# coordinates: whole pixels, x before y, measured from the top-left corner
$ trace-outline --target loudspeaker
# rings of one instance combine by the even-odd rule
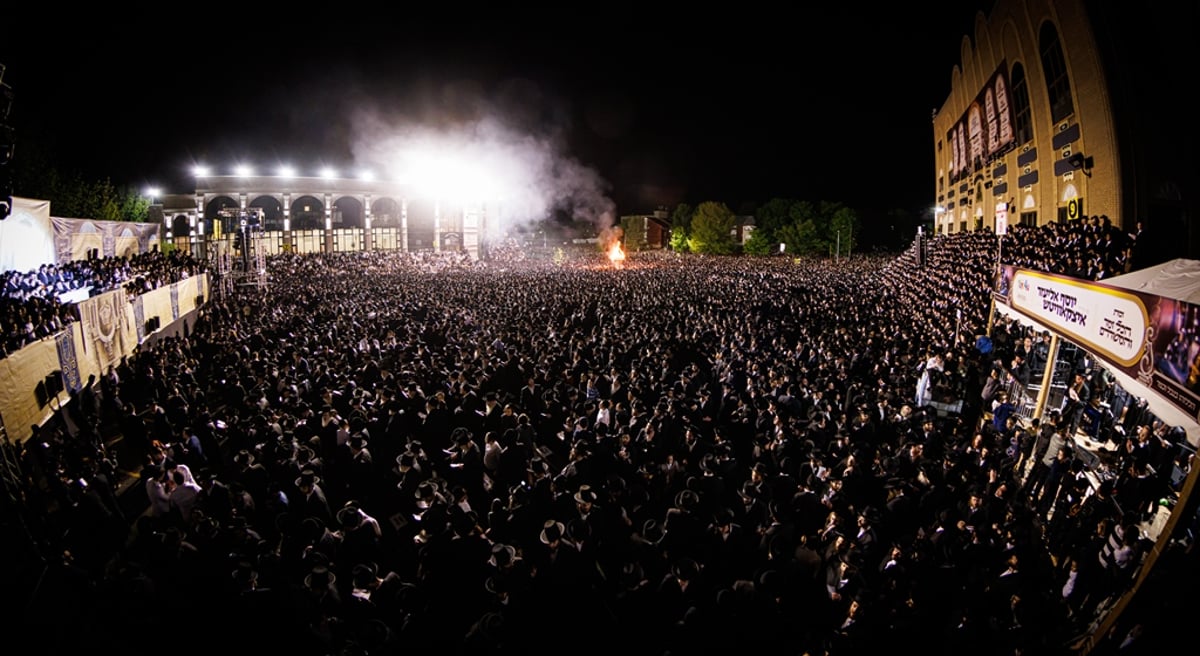
[[[44,380],[45,385],[48,396],[52,398],[61,393],[64,389],[61,370],[55,370],[46,376]]]
[[[156,316],[147,320],[145,324],[145,331],[147,334],[155,331],[159,329],[160,325],[160,318]]]
[[[205,298],[203,294],[200,295],[197,295],[195,299],[195,305],[198,307],[204,304]]]
[[[34,391],[38,404],[39,408],[45,407],[48,404],[50,396],[46,387],[45,379],[37,383]]]

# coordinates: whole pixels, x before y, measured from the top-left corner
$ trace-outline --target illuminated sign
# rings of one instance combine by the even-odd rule
[[[1131,367],[1141,358],[1146,346],[1146,330],[1150,322],[1147,309],[1139,297],[1119,290],[1069,278],[1017,269],[1010,284],[1010,303],[1014,308],[1097,352],[1106,358],[1125,367]]]

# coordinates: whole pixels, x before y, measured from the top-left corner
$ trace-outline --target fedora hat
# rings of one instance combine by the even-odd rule
[[[543,459],[535,456],[529,463],[528,473],[540,476],[549,474],[550,470],[549,464]]]
[[[647,519],[644,523],[642,528],[641,535],[645,540],[657,543],[664,537],[665,532],[661,524],[656,519]]]
[[[293,482],[297,488],[308,487],[312,487],[319,484],[320,479],[313,470],[309,469],[301,470],[299,477]]]
[[[396,457],[396,460],[399,472],[406,473],[416,465],[416,454],[410,451],[405,451]]]
[[[491,555],[488,562],[494,567],[503,568],[520,560],[515,548],[513,546],[501,543],[496,543],[491,550]]]
[[[420,482],[414,492],[414,497],[418,499],[427,499],[436,495],[437,491],[437,484],[432,480],[425,480]]]
[[[580,486],[579,490],[575,493],[574,498],[577,503],[594,503],[597,499],[597,495],[590,485],[585,484]]]
[[[357,505],[353,502],[348,502],[345,506],[337,511],[336,516],[336,520],[341,527],[348,529],[353,529],[362,525],[364,518],[363,514]]]
[[[678,580],[689,581],[695,579],[700,570],[699,564],[693,559],[689,557],[682,557],[672,565],[671,572]]]
[[[563,523],[552,519],[546,521],[540,535],[540,541],[544,544],[548,545],[558,541],[562,538],[565,532],[565,528]]]
[[[310,590],[320,590],[332,587],[336,581],[336,575],[325,565],[319,564],[314,566],[304,579],[304,586]]]
[[[694,490],[688,489],[684,489],[677,494],[675,498],[675,506],[682,510],[694,510],[700,503],[699,495]]]
[[[352,581],[355,588],[364,588],[376,581],[378,573],[378,568],[374,563],[366,562],[356,564],[352,571]]]

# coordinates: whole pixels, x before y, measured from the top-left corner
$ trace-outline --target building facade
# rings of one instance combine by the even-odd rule
[[[1200,233],[1195,228],[1197,168],[1187,153],[1197,131],[1190,120],[1173,121],[1169,109],[1183,100],[1179,75],[1195,78],[1194,62],[1184,56],[1195,22],[1186,9],[1167,3],[1086,3],[1081,0],[999,0],[989,15],[977,14],[973,33],[963,37],[960,63],[952,69],[949,96],[932,117],[936,199],[934,228],[937,233],[1000,229],[1012,224],[1041,225],[1100,216],[1131,233],[1141,224],[1155,240],[1161,259],[1196,256]]]
[[[206,249],[213,240],[228,239],[248,219],[261,234],[261,244],[267,255],[282,252],[339,252],[368,250],[427,251],[465,251],[475,260],[487,249],[488,239],[502,235],[498,203],[459,203],[413,195],[405,185],[387,182],[306,177],[250,176],[198,176],[195,194],[164,196],[162,206],[164,225],[176,248],[194,251]]]

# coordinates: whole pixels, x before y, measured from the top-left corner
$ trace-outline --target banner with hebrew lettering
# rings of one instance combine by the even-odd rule
[[[1145,385],[1193,417],[1200,418],[1200,306],[1161,296],[1133,291],[1106,284],[1005,266],[997,280],[996,297],[1014,309],[1048,327]]]

